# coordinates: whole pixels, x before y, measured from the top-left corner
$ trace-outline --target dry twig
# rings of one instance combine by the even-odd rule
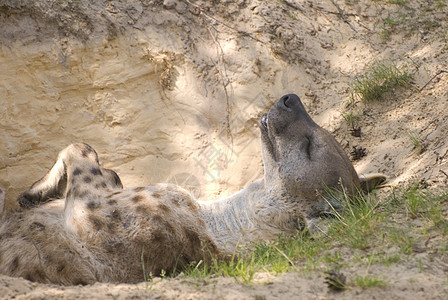
[[[298,10],[302,12],[303,14],[304,12],[304,10],[300,7],[294,3],[289,2],[291,1],[285,0],[284,1],[286,5]]]
[[[441,70],[431,78],[420,90],[421,91],[428,86],[430,82],[436,78],[438,76],[443,73],[448,73],[448,71],[444,70]]]
[[[333,0],[331,0],[331,1],[337,9],[341,18],[343,19],[343,21],[349,25],[353,31],[357,32],[357,31],[351,24],[347,19],[345,16],[344,12],[343,11],[337,3]]]
[[[263,44],[265,44],[264,42],[257,38],[253,36],[249,33],[235,28],[230,26],[222,21],[208,14],[199,6],[187,0],[184,0],[186,3],[192,6],[198,10],[200,14],[201,14],[210,19],[215,21],[233,31],[234,31],[243,36],[246,36],[254,40]]]

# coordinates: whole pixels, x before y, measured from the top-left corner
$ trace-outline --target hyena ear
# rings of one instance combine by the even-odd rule
[[[5,212],[6,201],[6,197],[5,193],[0,186],[0,220],[2,220],[4,216]]]
[[[360,174],[359,176],[361,187],[361,189],[365,192],[369,192],[378,187],[387,180],[387,176],[383,174],[379,173],[371,173],[367,174]]]
[[[108,169],[102,169],[102,172],[105,177],[107,182],[114,188],[121,189],[123,189],[123,185],[120,178],[116,172],[112,170]]]

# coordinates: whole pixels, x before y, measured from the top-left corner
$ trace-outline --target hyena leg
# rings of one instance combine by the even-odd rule
[[[67,193],[71,191],[76,176],[85,173],[91,173],[100,176],[102,180],[96,180],[91,188],[96,190],[109,189],[122,189],[122,184],[120,179],[114,171],[102,168],[99,165],[97,152],[87,144],[79,143],[70,145],[60,152],[56,162],[46,175],[42,178],[34,183],[31,187],[19,196],[18,201],[21,207],[26,208],[33,207],[56,198],[63,198],[67,196]],[[88,180],[86,178],[84,185],[89,185]]]
[[[37,206],[42,203],[46,202],[52,198],[58,198],[62,197],[65,190],[66,182],[66,176],[65,167],[63,161],[59,154],[57,161],[45,176],[31,185],[32,186],[18,197],[18,202],[21,207],[26,208]]]

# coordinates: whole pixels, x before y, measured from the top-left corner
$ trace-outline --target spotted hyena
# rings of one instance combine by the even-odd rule
[[[22,210],[17,212],[4,212],[4,193],[0,192],[0,273],[12,276],[20,276],[33,281],[64,284],[85,284],[98,281],[107,282],[134,282],[144,280],[149,274],[157,275],[163,271],[172,272],[183,268],[188,264],[201,261],[208,262],[212,259],[229,259],[238,244],[254,241],[274,239],[280,234],[291,235],[307,226],[313,230],[318,227],[320,218],[328,212],[328,202],[337,205],[335,197],[326,198],[325,189],[335,189],[344,186],[346,193],[357,192],[361,185],[369,188],[385,179],[382,175],[362,176],[360,180],[349,159],[331,134],[315,123],[308,114],[297,95],[284,95],[259,121],[265,176],[240,191],[226,198],[210,201],[195,201],[188,192],[177,186],[164,184],[153,186],[124,189],[116,173],[100,166],[97,153],[88,144],[72,144],[60,152],[56,162],[49,172],[20,196],[18,200]]]

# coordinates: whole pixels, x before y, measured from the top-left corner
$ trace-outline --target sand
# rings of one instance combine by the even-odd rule
[[[234,193],[263,174],[257,121],[283,94],[294,93],[299,95],[315,121],[334,134],[348,154],[354,146],[366,148],[366,156],[353,162],[358,173],[381,172],[389,176],[389,184],[397,187],[422,178],[433,187],[445,187],[448,181],[448,73],[442,73],[428,81],[441,70],[448,70],[447,6],[437,5],[444,2],[412,1],[403,6],[381,1],[293,1],[143,1],[3,1],[0,5],[0,185],[7,193],[8,209],[14,209],[16,197],[50,168],[59,151],[72,142],[86,142],[98,151],[102,165],[117,171],[125,186],[148,185],[160,182],[172,182],[187,188],[199,199],[214,199]],[[245,285],[228,278],[217,277],[205,282],[182,278],[158,280],[154,283],[133,285],[98,284],[85,287],[61,287],[36,284],[17,278],[0,277],[0,297],[21,299],[74,298],[180,298],[268,299],[293,297],[305,299],[358,298],[363,299],[446,298],[446,266],[433,261],[426,272],[417,272],[413,263],[388,270],[395,282],[382,289],[354,290],[335,295],[328,290],[319,272],[307,276],[293,272],[281,275],[264,274],[253,284]],[[349,109],[350,85],[356,75],[363,74],[374,61],[383,61],[406,65],[414,74],[414,86],[398,90],[379,103],[357,103]],[[342,116],[351,110],[360,115],[361,138],[352,136]],[[421,140],[421,148],[414,149],[409,134],[417,135]]]

